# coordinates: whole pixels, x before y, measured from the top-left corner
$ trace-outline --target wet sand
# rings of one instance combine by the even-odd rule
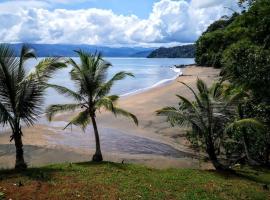
[[[192,94],[178,81],[182,81],[195,88],[196,80],[198,77],[204,80],[207,84],[211,84],[214,80],[218,78],[219,70],[211,68],[195,67],[194,66],[183,69],[183,75],[167,85],[157,87],[139,94],[120,98],[119,106],[135,114],[139,120],[138,128],[131,120],[121,117],[115,118],[112,114],[104,112],[97,115],[97,121],[100,131],[102,148],[105,160],[120,162],[122,161],[139,163],[158,168],[176,167],[209,168],[208,164],[201,165],[201,162],[197,159],[198,155],[190,148],[188,143],[184,136],[188,128],[171,128],[165,118],[156,116],[155,111],[165,106],[177,105],[178,101],[174,94],[179,94],[192,99]],[[48,123],[45,119],[41,119],[39,124],[32,127],[23,129],[26,159],[29,165],[41,165],[58,162],[73,162],[90,160],[91,155],[94,151],[94,139],[91,125],[85,133],[75,127],[63,131],[62,129],[66,122],[76,113],[66,113],[58,115],[52,123]],[[9,134],[0,134],[0,167],[4,168],[11,167],[14,163],[14,146],[10,145],[8,138]]]

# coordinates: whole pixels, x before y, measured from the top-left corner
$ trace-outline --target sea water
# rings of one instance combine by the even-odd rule
[[[178,72],[171,69],[174,65],[190,64],[194,63],[194,59],[190,58],[124,58],[105,58],[106,61],[109,61],[112,65],[108,72],[108,79],[112,77],[116,73],[120,71],[124,71],[133,73],[135,77],[128,77],[123,80],[117,82],[113,87],[110,94],[116,94],[122,96],[130,95],[144,91],[151,88],[168,82],[174,79],[178,76]],[[50,81],[50,83],[61,85],[67,87],[71,89],[76,89],[74,83],[70,79],[69,73],[71,69],[70,65],[68,68],[62,69],[55,73]],[[67,103],[71,103],[72,99],[60,95],[52,89],[48,89],[45,100],[45,106],[52,104]],[[43,58],[39,58],[37,61],[33,60],[26,63],[28,69],[34,68],[32,67]],[[77,62],[79,63],[79,58],[72,58]]]

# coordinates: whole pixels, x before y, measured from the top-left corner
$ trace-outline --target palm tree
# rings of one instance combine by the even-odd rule
[[[105,61],[101,56],[101,54],[91,54],[81,50],[79,51],[74,51],[78,54],[81,63],[77,64],[71,57],[67,62],[73,67],[70,73],[71,77],[71,80],[75,82],[76,86],[78,87],[77,91],[73,91],[65,87],[57,85],[49,85],[61,94],[71,97],[77,103],[70,104],[50,105],[46,111],[49,122],[57,112],[69,111],[74,111],[77,109],[81,109],[78,115],[73,118],[67,125],[65,128],[71,125],[75,125],[80,126],[84,130],[90,122],[92,122],[94,130],[96,145],[96,151],[92,159],[93,161],[98,162],[102,161],[103,159],[101,151],[99,135],[96,120],[96,111],[99,110],[104,109],[111,112],[116,115],[121,115],[132,118],[138,126],[138,121],[136,116],[116,106],[116,102],[120,98],[116,95],[109,95],[111,89],[115,82],[123,79],[127,76],[134,76],[130,73],[124,72],[122,71],[115,74],[111,79],[107,81],[107,73],[111,64]]]
[[[223,128],[230,119],[231,110],[228,106],[225,110],[224,108],[224,104],[221,99],[222,93],[222,85],[218,83],[213,84],[212,88],[208,88],[206,84],[202,80],[198,79],[197,82],[197,88],[199,92],[198,94],[189,86],[181,81],[193,94],[195,98],[194,102],[190,101],[183,96],[177,95],[180,100],[179,107],[166,107],[162,109],[157,111],[157,115],[166,116],[169,122],[173,125],[177,125],[182,126],[187,125],[191,125],[194,133],[201,139],[204,144],[207,153],[210,159],[214,166],[218,170],[224,170],[228,168],[220,163],[217,156],[219,149],[220,144],[218,139],[223,136]]]
[[[262,125],[255,119],[250,118],[246,119],[240,119],[234,120],[238,113],[236,103],[245,95],[239,92],[232,95],[227,96],[223,93],[226,93],[227,85],[220,83],[214,83],[209,89],[207,86],[202,80],[198,79],[197,84],[198,94],[189,86],[181,81],[193,94],[195,98],[195,101],[190,101],[183,96],[177,95],[180,100],[179,107],[166,107],[157,111],[157,115],[166,116],[169,122],[173,125],[183,126],[186,125],[191,125],[194,134],[201,140],[204,145],[205,150],[214,166],[218,170],[231,170],[228,165],[222,164],[218,159],[218,155],[220,152],[220,147],[226,138],[225,134],[237,128],[251,128],[262,129]]]
[[[22,123],[28,126],[33,125],[42,110],[43,97],[46,89],[46,83],[55,70],[67,66],[58,58],[48,58],[44,59],[37,64],[30,73],[27,74],[25,68],[25,62],[28,60],[36,57],[34,50],[27,47],[28,46],[23,45],[20,52],[19,57],[16,56],[15,51],[5,44],[1,44],[0,47],[0,123],[4,125],[9,125],[12,131],[11,139],[10,141],[14,140],[16,149],[16,159],[15,168],[22,169],[26,168],[27,166],[24,160],[22,137]]]

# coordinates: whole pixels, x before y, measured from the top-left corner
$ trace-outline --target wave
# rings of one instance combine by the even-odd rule
[[[134,91],[129,92],[122,95],[120,95],[120,97],[124,97],[133,95],[141,93],[147,91],[156,87],[166,85],[170,83],[180,76],[184,75],[183,74],[180,68],[172,67],[173,68],[169,68],[178,74],[172,78],[168,79],[164,79],[156,83],[151,86],[139,89],[138,89]]]

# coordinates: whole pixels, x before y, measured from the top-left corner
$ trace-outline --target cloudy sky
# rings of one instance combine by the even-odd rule
[[[230,15],[232,11],[227,8],[237,9],[237,5],[236,0],[75,0],[0,0],[0,42],[9,42],[14,43],[18,42],[39,43],[91,44],[113,46],[171,46],[176,44],[191,43],[195,41],[198,37],[207,27],[211,23],[226,14]]]

